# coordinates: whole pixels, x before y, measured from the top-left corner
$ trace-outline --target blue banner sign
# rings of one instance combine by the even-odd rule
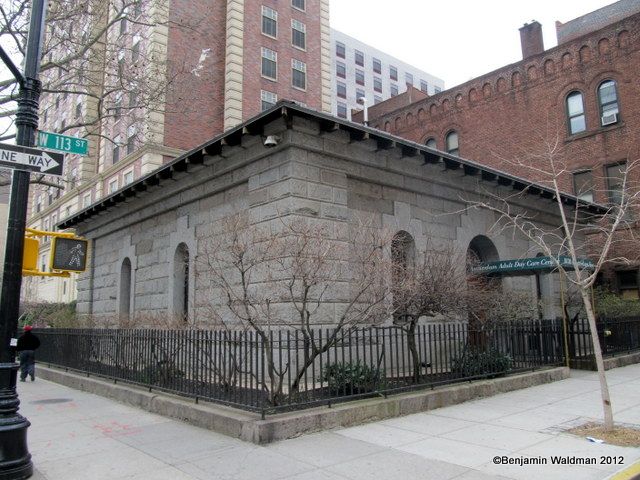
[[[556,270],[560,266],[566,270],[573,270],[573,263],[570,256],[559,256],[557,259],[552,257],[538,257],[518,259],[504,260],[493,262],[483,262],[471,267],[471,273],[483,274],[500,273],[513,273],[544,270],[549,271]],[[591,260],[584,258],[578,258],[578,267],[582,269],[591,270],[595,270],[595,265]]]

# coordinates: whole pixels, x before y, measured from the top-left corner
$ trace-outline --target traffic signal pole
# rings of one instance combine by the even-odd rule
[[[9,209],[2,288],[0,299],[0,480],[26,479],[33,475],[33,466],[27,444],[27,429],[30,425],[27,419],[18,414],[20,403],[16,389],[18,365],[15,361],[15,350],[10,341],[17,336],[20,294],[22,279],[22,261],[28,202],[29,182],[30,172],[13,169]],[[38,110],[41,85],[38,79],[45,17],[45,0],[33,0],[25,59],[24,76],[19,76],[16,67],[10,68],[20,83],[18,106],[15,122],[17,145],[31,147],[35,146],[35,136],[38,125]],[[10,62],[3,53],[2,60]]]

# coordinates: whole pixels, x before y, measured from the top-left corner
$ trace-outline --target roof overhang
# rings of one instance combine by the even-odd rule
[[[352,141],[372,140],[376,142],[378,149],[400,148],[403,155],[411,157],[422,156],[426,164],[442,164],[446,170],[458,170],[465,175],[477,176],[486,181],[551,200],[556,198],[555,192],[550,188],[468,160],[390,134],[386,132],[303,107],[293,102],[281,101],[273,107],[245,122],[219,135],[117,191],[60,222],[57,226],[62,229],[71,228],[91,218],[115,207],[133,197],[143,196],[150,187],[157,186],[172,179],[179,173],[187,172],[190,165],[202,164],[205,156],[212,156],[220,154],[225,146],[240,146],[243,135],[262,135],[266,125],[283,117],[289,126],[295,116],[317,121],[321,131],[343,130],[349,133]],[[562,203],[570,207],[579,207],[587,213],[594,215],[604,215],[608,210],[605,206],[581,200],[569,194],[561,194]]]

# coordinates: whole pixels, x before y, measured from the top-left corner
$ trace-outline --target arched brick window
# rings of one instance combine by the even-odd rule
[[[601,125],[604,126],[613,124],[618,122],[619,118],[619,107],[617,89],[617,83],[613,80],[604,80],[598,87],[598,93],[597,91],[599,109],[601,118]]]
[[[573,91],[566,96],[566,107],[568,127],[570,134],[575,134],[586,130],[586,120],[582,93],[578,91]]]
[[[447,152],[453,155],[459,155],[459,138],[458,133],[454,130],[453,130],[446,134],[445,143]]]

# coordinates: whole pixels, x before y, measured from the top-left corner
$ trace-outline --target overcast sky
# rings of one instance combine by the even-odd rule
[[[336,29],[416,67],[444,80],[448,88],[521,59],[519,28],[534,19],[542,24],[546,50],[557,44],[555,33],[555,20],[565,22],[615,2],[615,0],[440,0],[331,0],[331,27]]]

